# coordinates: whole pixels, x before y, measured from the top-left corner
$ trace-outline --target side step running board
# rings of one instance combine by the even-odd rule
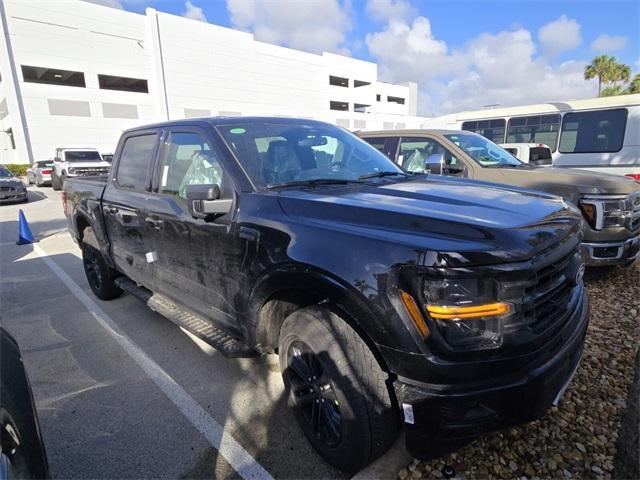
[[[201,316],[186,310],[165,296],[156,294],[125,277],[120,277],[115,282],[118,287],[146,303],[148,307],[165,317],[177,325],[184,328],[194,335],[218,350],[228,358],[249,357],[257,355],[256,351],[230,335]]]

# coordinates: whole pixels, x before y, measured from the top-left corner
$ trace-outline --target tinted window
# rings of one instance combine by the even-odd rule
[[[36,162],[35,167],[40,167],[38,168],[47,167],[51,167],[55,164],[50,160],[46,160],[48,161],[40,161]]]
[[[122,187],[143,190],[146,188],[148,170],[153,158],[157,137],[156,133],[128,138],[125,142],[120,157],[117,174],[117,182]]]
[[[462,123],[462,129],[465,130],[477,133],[487,138],[495,143],[504,143],[505,129],[506,121],[503,119],[494,119],[490,120],[470,121]]]
[[[379,137],[375,138],[368,138],[364,140],[382,153],[385,153],[385,144],[386,138],[384,137]]]
[[[626,127],[627,109],[616,109],[610,110],[583,112],[575,112],[564,114],[559,149],[560,153],[587,153],[618,152],[622,147]]]
[[[357,180],[360,176],[383,171],[387,171],[402,173],[393,162],[374,148],[344,129],[326,124],[285,123],[258,123],[227,125],[217,127],[255,185],[266,187],[296,181],[306,181],[322,179]]]
[[[41,67],[25,66],[21,66],[23,77],[25,82],[34,83],[38,83],[58,85],[68,86],[85,87],[85,80],[83,72],[71,71]]]
[[[507,131],[507,138],[506,143],[541,143],[547,145],[554,151],[555,150],[560,124],[560,114],[553,114],[551,115],[544,115],[525,117],[514,117],[509,120]]]
[[[208,143],[200,134],[183,132],[172,132],[166,144],[160,170],[159,192],[176,196],[186,200],[186,189],[188,185],[211,185],[216,184],[222,188],[223,174],[218,158]]]
[[[533,165],[552,165],[552,157],[550,149],[543,147],[531,147],[529,153],[529,163]]]
[[[65,160],[69,162],[82,161],[101,161],[101,157],[98,152],[94,151],[65,151]]]
[[[6,167],[0,166],[0,178],[9,178],[13,176],[10,172]]]
[[[425,172],[427,163],[434,163],[434,156],[441,156],[443,165],[455,166],[459,163],[458,159],[439,143],[436,140],[427,138],[402,138],[400,145],[400,150],[398,158],[398,163],[402,165],[405,170],[412,172],[421,173]]]

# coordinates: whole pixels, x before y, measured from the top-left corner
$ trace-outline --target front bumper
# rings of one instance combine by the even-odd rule
[[[26,200],[28,195],[26,191],[18,191],[12,190],[14,191],[0,191],[0,203],[8,203]]]
[[[640,256],[640,234],[626,240],[614,242],[583,242],[580,247],[582,256],[584,261],[587,266],[610,266],[624,264],[634,261]]]
[[[582,306],[568,322],[577,320],[573,333],[555,355],[538,367],[512,378],[503,380],[489,379],[479,385],[475,382],[471,388],[464,385],[447,386],[426,384],[398,378],[393,385],[400,407],[404,414],[406,430],[406,448],[416,458],[430,459],[442,455],[467,443],[483,433],[525,423],[541,417],[558,398],[571,380],[581,359],[588,322],[588,307],[585,292]]]

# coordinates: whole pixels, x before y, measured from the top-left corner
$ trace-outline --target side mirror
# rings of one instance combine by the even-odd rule
[[[426,159],[425,164],[425,169],[433,174],[441,175],[443,173],[444,155],[443,153],[437,153],[431,155]]]
[[[232,206],[232,199],[220,199],[221,191],[218,185],[214,184],[212,185],[188,185],[186,189],[187,200],[189,213],[195,218],[207,219],[211,216],[223,215],[229,212]]]
[[[61,162],[61,161],[60,157],[56,157],[52,160],[55,162]]]

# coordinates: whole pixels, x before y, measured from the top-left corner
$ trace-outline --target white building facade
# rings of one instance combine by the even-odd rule
[[[52,158],[57,147],[94,147],[105,153],[112,153],[122,131],[133,126],[165,120],[222,115],[261,115],[311,118],[331,122],[353,130],[419,128],[426,119],[416,116],[417,90],[415,83],[397,85],[377,81],[377,64],[329,53],[318,55],[256,41],[252,34],[146,9],[145,16],[77,0],[0,0],[0,163],[23,163]]]

